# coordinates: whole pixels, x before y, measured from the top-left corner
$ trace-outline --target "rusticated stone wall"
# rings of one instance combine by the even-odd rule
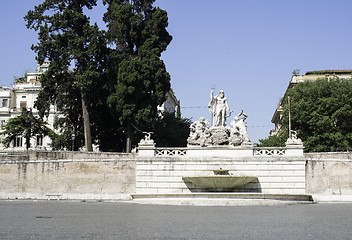
[[[306,193],[314,195],[316,200],[327,201],[332,201],[336,200],[343,201],[352,201],[352,153],[310,153],[304,155],[307,159],[306,174]]]
[[[319,160],[321,161],[309,161],[306,168],[307,174],[307,192],[314,194],[321,194],[344,195],[352,195],[352,161],[325,161]]]
[[[98,154],[54,152],[30,152],[27,154],[12,153],[0,156],[0,198],[21,199],[31,198],[32,199],[49,199],[53,198],[64,199],[129,199],[131,193],[135,192],[135,174],[136,164],[132,155],[114,154]]]
[[[256,183],[250,183],[236,191],[250,191],[284,193],[311,194],[316,201],[352,201],[352,153],[313,153],[305,154],[303,158],[292,160],[280,158],[275,161],[268,159],[255,158],[247,161],[239,160],[234,161],[221,159],[209,160],[199,158],[175,157],[139,157],[133,154],[99,153],[47,152],[17,153],[16,152],[0,153],[0,199],[49,199],[53,198],[66,199],[130,199],[132,193],[179,193],[196,191],[198,190],[182,180],[182,176],[207,175],[212,170],[221,168],[230,170],[233,175],[240,174],[259,177]]]

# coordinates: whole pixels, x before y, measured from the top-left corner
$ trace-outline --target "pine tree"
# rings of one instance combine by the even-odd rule
[[[87,94],[91,89],[96,87],[97,83],[101,78],[103,70],[102,65],[103,50],[105,46],[105,41],[103,31],[100,31],[97,25],[91,25],[89,18],[84,13],[84,9],[92,9],[96,4],[96,0],[78,0],[74,1],[58,0],[45,0],[42,4],[38,5],[25,16],[28,28],[38,31],[38,44],[31,47],[37,54],[36,60],[41,64],[45,61],[50,61],[49,70],[42,75],[40,80],[42,85],[42,90],[39,95],[35,106],[39,109],[41,116],[48,113],[51,104],[61,104],[62,114],[70,118],[82,119],[84,128],[85,144],[87,150],[92,152],[92,140],[90,126],[90,109],[93,104],[90,100],[90,96]],[[68,98],[75,102],[73,105],[67,105],[64,100]],[[79,106],[80,113],[72,111],[76,106]]]
[[[157,106],[162,104],[165,100],[165,96],[170,88],[170,77],[163,62],[160,58],[163,51],[165,51],[172,38],[167,31],[168,22],[167,13],[159,8],[153,6],[154,0],[105,0],[104,3],[109,5],[104,18],[108,28],[107,33],[108,39],[112,46],[110,56],[111,65],[115,65],[116,69],[112,71],[110,76],[115,82],[114,91],[110,96],[108,100],[109,105],[115,117],[126,130],[126,151],[130,153],[131,147],[132,128],[130,124],[139,125],[156,120],[157,113]]]

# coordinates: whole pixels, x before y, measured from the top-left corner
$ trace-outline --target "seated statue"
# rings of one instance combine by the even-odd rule
[[[247,131],[247,125],[245,121],[248,116],[244,113],[243,114],[243,109],[238,115],[234,117],[234,120],[230,123],[233,127],[231,130],[230,137],[231,141],[230,142],[234,145],[238,145],[243,142],[250,142],[250,140]],[[242,118],[240,117],[243,116]]]
[[[202,117],[197,121],[196,121],[190,125],[190,134],[187,140],[188,144],[193,145],[204,145],[206,142],[209,134],[208,131],[208,127],[209,121],[204,119],[204,117]]]

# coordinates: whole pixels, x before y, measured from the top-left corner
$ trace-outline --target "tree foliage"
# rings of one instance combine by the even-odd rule
[[[259,143],[256,145],[259,147],[285,147],[285,143],[287,139],[287,135],[289,134],[279,134],[281,135],[276,135],[270,136],[264,139],[259,139]]]
[[[128,152],[131,148],[132,123],[139,126],[157,121],[157,106],[164,102],[166,93],[170,90],[170,77],[166,70],[164,63],[160,58],[162,52],[165,51],[172,38],[166,30],[168,23],[167,13],[159,8],[153,6],[154,0],[102,0],[107,7],[107,11],[102,18],[108,27],[106,31],[100,30],[96,24],[90,24],[90,19],[85,13],[96,6],[98,0],[79,0],[75,1],[59,0],[45,0],[26,15],[27,27],[38,32],[38,43],[32,47],[37,54],[37,62],[50,61],[49,70],[41,76],[42,90],[39,95],[35,106],[39,109],[41,117],[49,113],[50,105],[56,104],[62,115],[55,124],[61,131],[62,136],[56,139],[55,143],[58,148],[66,148],[70,143],[69,136],[75,132],[79,147],[83,135],[87,149],[91,149],[91,141],[99,145],[101,150],[120,150],[122,145],[126,143]],[[121,137],[127,135],[126,140]]]
[[[293,130],[298,130],[298,137],[302,139],[305,147],[305,151],[310,152],[314,152],[329,151],[344,148],[350,148],[352,145],[352,79],[340,79],[336,78],[332,79],[323,78],[313,82],[309,81],[297,84],[289,90],[288,88],[287,96],[290,96],[292,127]],[[282,122],[284,129],[288,129],[288,107],[286,103],[284,107]]]
[[[138,128],[133,125],[133,127],[136,131],[133,137],[133,141],[139,142],[145,136],[145,132],[152,132],[152,138],[155,142],[157,147],[187,147],[187,139],[189,135],[190,130],[189,129],[191,123],[192,123],[191,119],[187,118],[179,117],[175,116],[175,113],[169,112],[164,112],[159,114],[158,118],[153,122],[144,124]]]
[[[170,77],[163,62],[160,58],[163,51],[165,51],[172,38],[167,32],[168,20],[166,12],[157,7],[153,7],[154,0],[134,0],[130,1],[120,0],[105,0],[104,2],[109,5],[104,18],[108,28],[107,36],[111,44],[116,47],[111,49],[111,60],[117,67],[110,75],[114,80],[114,91],[110,96],[108,100],[109,105],[116,119],[125,127],[127,135],[127,143],[126,150],[129,151],[131,147],[131,135],[132,131],[131,124],[142,125],[147,122],[151,122],[155,121],[157,114],[157,106],[162,104],[165,100],[165,96],[170,88]]]
[[[178,117],[173,113],[164,112],[161,118],[156,121],[154,128],[154,139],[158,147],[187,147],[187,139],[189,135],[189,129],[191,122],[191,120],[187,118]]]
[[[50,109],[50,104],[57,104],[62,111],[62,114],[70,120],[66,123],[69,124],[74,118],[83,120],[85,143],[88,150],[92,150],[89,113],[92,106],[88,92],[96,87],[98,82],[102,79],[103,68],[102,61],[105,43],[103,32],[99,30],[98,25],[90,25],[90,19],[83,13],[84,9],[92,9],[96,4],[96,0],[79,0],[75,1],[55,0],[46,0],[41,4],[35,6],[34,10],[29,11],[25,18],[28,28],[38,31],[38,44],[31,47],[37,54],[36,58],[40,64],[46,60],[50,61],[49,69],[41,77],[42,91],[40,92],[36,106],[39,110],[41,116],[48,113]],[[80,112],[74,110],[80,110]]]
[[[1,134],[6,136],[3,141],[4,147],[9,147],[10,143],[15,141],[17,136],[21,136],[25,138],[26,149],[30,148],[30,139],[37,135],[41,135],[45,136],[49,135],[52,139],[56,135],[51,129],[46,126],[46,122],[39,118],[33,115],[32,110],[27,110],[26,108],[22,108],[20,115],[14,118],[9,119],[9,121],[4,125],[5,130]]]

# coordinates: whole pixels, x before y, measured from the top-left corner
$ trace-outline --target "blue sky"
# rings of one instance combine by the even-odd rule
[[[266,137],[273,126],[271,119],[277,105],[287,87],[294,69],[300,69],[301,74],[311,70],[338,69],[352,69],[351,55],[352,51],[352,13],[352,0],[297,0],[293,1],[271,0],[157,0],[156,5],[167,11],[169,18],[168,32],[173,36],[173,40],[162,57],[171,76],[171,83],[176,95],[181,101],[182,115],[196,120],[201,116],[211,119],[207,106],[211,87],[215,85],[215,93],[224,90],[231,109],[236,114],[243,109],[248,115],[247,123],[249,135],[253,142]],[[2,35],[0,39],[1,65],[0,85],[11,86],[14,76],[22,76],[26,70],[32,71],[36,68],[35,53],[29,48],[37,40],[37,33],[26,29],[23,17],[33,6],[43,2],[39,0],[14,0],[2,2],[0,21]],[[100,6],[92,15],[92,21],[99,21],[103,10]]]

